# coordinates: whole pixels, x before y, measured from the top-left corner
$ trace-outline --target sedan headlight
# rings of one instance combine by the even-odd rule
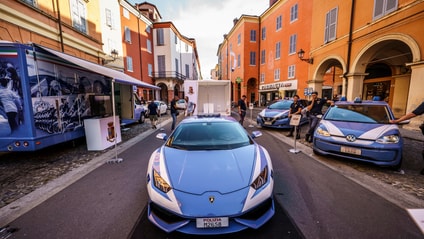
[[[376,142],[383,144],[394,144],[399,142],[399,136],[397,135],[386,135],[388,136],[384,136],[376,140]]]
[[[165,193],[167,193],[171,190],[171,186],[162,178],[156,170],[153,170],[153,174],[154,186],[161,191]]]
[[[317,134],[327,137],[328,137],[332,135],[324,128],[320,126],[320,127],[317,128],[316,131]]]
[[[252,183],[250,186],[256,190],[257,190],[267,183],[268,179],[268,166],[266,166],[261,172],[258,176]]]

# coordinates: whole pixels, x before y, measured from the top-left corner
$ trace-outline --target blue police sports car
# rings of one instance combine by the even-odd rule
[[[273,169],[270,157],[266,149],[255,142],[253,138],[261,135],[259,131],[254,132],[250,136],[246,131],[234,118],[217,116],[213,117],[194,116],[183,120],[168,137],[163,133],[158,133],[157,138],[165,139],[165,143],[153,152],[149,161],[147,173],[148,209],[148,219],[156,226],[167,232],[177,231],[189,234],[202,234],[206,235],[231,233],[250,228],[259,228],[274,216],[273,183]]]
[[[293,102],[293,100],[279,100],[270,105],[266,108],[261,111],[257,116],[257,125],[264,127],[274,128],[289,129],[291,128],[290,124],[290,120],[288,117],[290,106]],[[299,125],[303,125],[308,123],[308,119],[306,117],[302,117]],[[305,108],[307,104],[307,100],[300,100],[300,102]]]
[[[325,155],[329,155],[372,163],[376,165],[385,166],[389,166],[397,169],[401,166],[402,158],[403,140],[396,124],[390,124],[388,120],[395,119],[391,109],[387,103],[383,101],[361,101],[359,98],[354,101],[337,101],[334,106],[329,108],[321,120],[314,133],[313,146],[314,153]]]

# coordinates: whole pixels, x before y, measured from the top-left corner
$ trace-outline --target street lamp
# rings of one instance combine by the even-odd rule
[[[302,49],[300,49],[298,53],[297,53],[300,60],[304,61],[310,64],[313,64],[313,58],[304,58],[305,51]]]
[[[107,64],[116,60],[117,59],[119,54],[117,50],[116,49],[112,49],[110,55],[113,58],[111,59],[103,59],[103,64]]]
[[[118,59],[118,51],[116,49],[112,49],[111,51],[111,55],[114,61],[117,57]]]

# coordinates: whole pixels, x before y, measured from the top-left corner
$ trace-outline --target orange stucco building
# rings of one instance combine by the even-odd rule
[[[305,51],[305,56],[309,53],[311,25],[312,20],[309,16],[311,15],[312,6],[309,1],[277,1],[261,15],[261,40],[260,47],[261,55],[259,92],[261,96],[260,100],[262,104],[269,102],[277,98],[291,97],[297,93],[301,98],[305,98],[305,88],[307,88],[307,71],[309,63],[299,60],[297,52],[301,49]]]
[[[242,95],[247,95],[247,102],[255,102],[258,98],[257,94],[259,65],[259,18],[255,16],[242,15],[239,19],[234,19],[234,25],[230,32],[224,36],[224,41],[220,46],[219,52],[220,64],[219,70],[221,77],[220,79],[231,79],[232,89],[231,96],[234,101],[240,99]]]
[[[140,79],[144,82],[151,84],[154,84],[152,75],[154,62],[153,48],[152,41],[153,41],[152,32],[153,22],[144,15],[140,13],[139,9],[137,9],[138,5],[135,8],[127,4],[121,4],[120,10],[121,14],[120,15],[122,39],[124,71],[127,74],[135,78]],[[153,90],[145,89],[138,87],[137,92],[138,96],[146,100],[152,100],[154,96]]]
[[[248,102],[264,105],[279,97],[291,97],[296,94],[305,97],[304,90],[307,86],[307,73],[308,63],[299,60],[297,53],[300,48],[309,53],[311,24],[311,16],[312,5],[307,1],[290,1],[278,1],[274,3],[260,16],[250,16],[242,15],[239,19],[235,19],[235,24],[229,33],[225,35],[223,43],[219,47],[218,53],[221,79],[231,79],[233,87],[232,100],[236,101],[245,93]]]
[[[290,97],[297,93],[302,98],[309,98],[310,91],[318,91],[321,97],[331,98],[344,96],[349,100],[359,97],[365,100],[378,96],[389,103],[397,117],[413,110],[424,100],[422,94],[424,74],[424,61],[422,55],[424,48],[424,36],[420,27],[424,22],[424,2],[413,0],[395,0],[375,1],[363,0],[341,1],[336,0],[320,1],[300,1],[281,0],[270,1],[270,7],[256,19],[260,33],[257,44],[259,60],[256,89],[251,88],[251,92],[255,92],[255,99],[264,105],[278,97]],[[219,72],[221,79],[231,79],[234,85],[241,73],[237,67],[230,76],[229,71],[231,64],[228,48],[234,45],[245,21],[239,20],[225,37],[218,50]],[[250,45],[237,46],[234,51],[246,53],[252,50]],[[414,128],[423,120],[423,116],[414,118],[407,128]],[[244,83],[247,78],[244,74],[240,92],[247,93]],[[302,60],[298,53],[302,48],[304,55]],[[233,101],[239,100],[239,94],[234,94]],[[249,32],[244,32],[244,38],[249,37]],[[247,96],[249,101],[253,101],[252,97]],[[245,67],[239,69],[245,71]]]
[[[25,43],[31,42],[38,44],[96,63],[100,64],[105,55],[102,50],[102,46],[101,33],[97,23],[95,21],[100,18],[99,14],[98,1],[94,0],[89,3],[84,5],[85,11],[90,12],[89,17],[86,21],[78,22],[73,19],[71,15],[71,4],[67,1],[57,1],[45,0],[31,1],[20,1],[0,0],[0,7],[0,40]]]

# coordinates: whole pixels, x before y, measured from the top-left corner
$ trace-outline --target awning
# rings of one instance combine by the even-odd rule
[[[113,79],[118,83],[134,85],[146,88],[155,89],[159,90],[161,88],[141,81],[126,74],[122,72],[109,68],[75,57],[67,54],[35,44],[34,45],[69,62],[84,68],[89,71],[94,72]]]

